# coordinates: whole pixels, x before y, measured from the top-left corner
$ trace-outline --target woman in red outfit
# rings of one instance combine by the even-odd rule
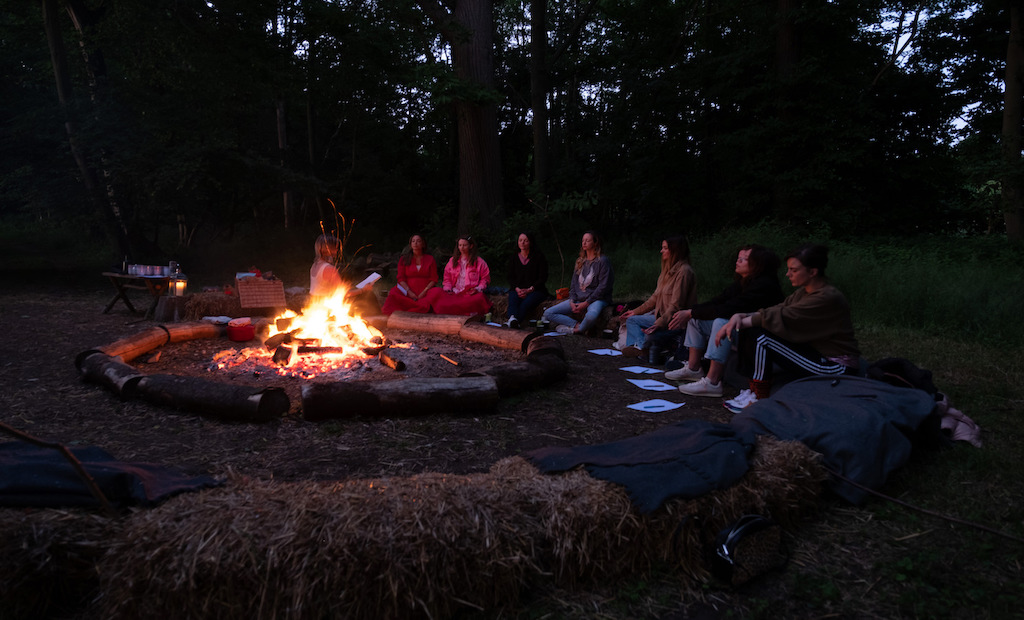
[[[410,237],[408,247],[399,259],[397,269],[397,285],[390,290],[383,306],[382,313],[388,315],[398,310],[421,313],[430,312],[430,302],[428,291],[433,290],[438,282],[438,272],[436,262],[428,250],[426,241],[422,235],[415,234]]]
[[[434,313],[443,314],[466,315],[483,314],[490,310],[491,304],[484,292],[491,280],[488,265],[477,253],[476,245],[471,237],[463,236],[458,239],[453,255],[444,268],[442,291],[432,290],[429,296]]]

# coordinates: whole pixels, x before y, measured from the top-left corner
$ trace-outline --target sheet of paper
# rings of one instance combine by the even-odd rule
[[[380,274],[375,272],[366,277],[366,278],[356,285],[356,288],[361,289],[368,285],[372,284],[381,278]]]
[[[676,403],[660,399],[652,399],[650,400],[642,401],[634,404],[628,405],[628,408],[640,411],[651,412],[660,412],[672,410],[682,406],[686,403]]]
[[[598,355],[609,356],[618,356],[622,355],[622,352],[614,349],[593,349],[588,352]]]
[[[491,321],[484,324],[495,327],[499,327],[503,326],[499,323]]]
[[[664,372],[659,369],[646,367],[642,366],[628,366],[620,368],[620,370],[637,374],[658,374]]]
[[[642,389],[652,391],[676,391],[678,388],[660,381],[648,379],[626,379],[631,383]]]
[[[562,334],[556,331],[551,331],[543,334],[545,336],[562,336],[567,334]]]

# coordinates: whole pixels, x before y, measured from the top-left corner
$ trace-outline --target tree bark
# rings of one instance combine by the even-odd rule
[[[550,171],[549,156],[549,139],[547,96],[548,91],[547,70],[547,0],[531,0],[530,6],[531,16],[531,40],[530,44],[531,56],[531,109],[533,117],[533,134],[534,182],[538,191],[543,195]]]
[[[1009,39],[1007,49],[1001,148],[1004,171],[1001,180],[1001,199],[1008,240],[1019,241],[1024,237],[1021,224],[1024,219],[1024,185],[1021,178],[1021,139],[1022,117],[1024,113],[1024,38],[1022,34],[1021,13],[1023,3],[1019,0],[1015,0],[1010,3],[1009,13],[1010,17]]]
[[[423,314],[401,311],[397,311],[388,316],[387,329],[402,329],[450,335],[458,335],[462,328],[472,317],[457,315],[445,315]]]
[[[526,353],[526,344],[537,334],[530,331],[514,329],[505,329],[484,324],[471,322],[463,325],[458,333],[463,340],[482,343],[502,348],[515,350]]]
[[[493,0],[456,0],[450,13],[438,0],[419,0],[419,4],[438,28],[451,47],[453,68],[462,88],[455,103],[459,151],[459,205],[458,234],[467,234],[477,227],[493,231],[501,222],[503,213],[500,145],[498,135],[496,99],[498,93],[494,81],[493,38]]]

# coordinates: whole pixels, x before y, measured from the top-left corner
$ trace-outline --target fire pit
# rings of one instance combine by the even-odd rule
[[[528,332],[485,325],[473,317],[401,313],[364,319],[352,316],[344,300],[332,298],[317,306],[269,319],[251,321],[255,340],[248,343],[224,338],[229,327],[202,322],[157,326],[136,336],[80,353],[75,362],[83,378],[104,385],[123,398],[137,398],[158,404],[232,420],[265,421],[291,412],[312,421],[364,415],[381,416],[492,410],[501,397],[550,384],[566,376],[564,354],[557,339]],[[168,373],[148,375],[128,362],[148,361]]]

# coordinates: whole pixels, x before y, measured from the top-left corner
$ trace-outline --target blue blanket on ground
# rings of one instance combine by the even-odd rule
[[[643,513],[655,510],[666,500],[674,497],[691,498],[733,485],[748,470],[748,456],[754,446],[754,435],[738,433],[730,426],[699,420],[686,420],[643,435],[600,445],[577,447],[547,447],[530,452],[524,456],[545,473],[563,472],[582,464],[593,477],[624,485],[636,508]]]
[[[768,399],[760,400],[733,417],[732,425],[737,431],[772,435],[783,440],[798,440],[823,456],[826,468],[870,489],[880,488],[891,472],[907,462],[912,452],[914,435],[935,408],[935,399],[923,390],[897,387],[873,379],[845,376],[841,377],[811,377],[797,380],[781,388]],[[860,504],[866,499],[868,493],[841,480],[833,480],[832,491],[851,503]]]
[[[94,497],[75,469],[60,450],[36,446],[30,442],[0,442],[0,507],[99,507],[99,502]],[[136,505],[150,507],[178,493],[221,485],[210,476],[188,476],[174,469],[153,464],[122,462],[98,447],[71,448],[72,454],[78,459],[111,504],[120,507]]]

